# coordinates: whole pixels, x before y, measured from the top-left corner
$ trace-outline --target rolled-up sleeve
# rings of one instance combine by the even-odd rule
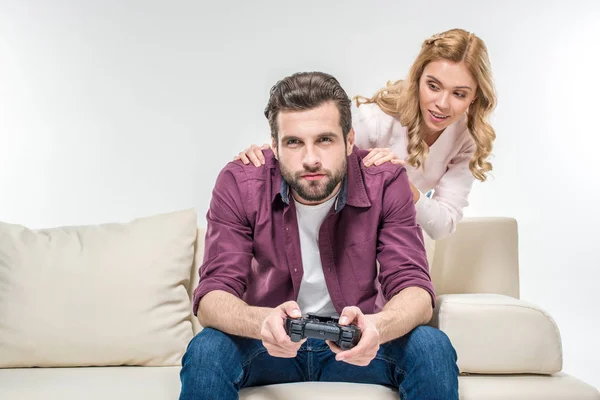
[[[253,254],[252,230],[242,201],[247,188],[247,181],[241,167],[231,162],[221,172],[218,177],[213,191],[207,218],[207,228],[205,242],[203,264],[199,268],[200,282],[194,291],[193,302],[193,313],[197,314],[200,299],[210,291],[223,290],[241,299],[245,292]]]
[[[432,306],[435,307],[435,292],[431,281],[424,243],[422,230],[416,221],[416,212],[406,170],[401,167],[397,176],[386,185],[383,199],[382,220],[378,235],[377,257],[380,265],[379,279],[384,297],[389,301],[392,297],[402,290],[409,287],[420,287],[429,292],[432,300]]]

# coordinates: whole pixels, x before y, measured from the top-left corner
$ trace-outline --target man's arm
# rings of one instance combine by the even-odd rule
[[[288,301],[274,308],[253,307],[227,292],[217,290],[209,292],[200,301],[198,311],[198,317],[201,324],[206,327],[211,327],[230,334],[257,339],[262,341],[269,354],[275,357],[291,358],[296,357],[298,350],[305,340],[298,342],[292,342],[290,338],[286,333],[284,327],[284,322],[288,315],[295,318],[301,317],[301,313],[296,302]]]
[[[340,325],[353,324],[358,326],[362,332],[362,336],[357,346],[349,350],[344,351],[333,343],[328,342],[329,347],[337,354],[336,360],[360,366],[367,366],[377,354],[380,345],[387,342],[403,336],[408,333],[417,326],[427,323],[431,319],[432,313],[431,298],[428,292],[418,287],[408,287],[397,294],[389,301],[379,313],[366,315],[357,307],[345,307],[340,317]]]
[[[361,329],[362,335],[357,346],[349,350],[343,350],[333,343],[328,341],[329,346],[336,354],[336,360],[359,366],[367,366],[376,356],[380,345],[405,335],[418,326],[426,323],[431,319],[432,313],[431,296],[427,291],[418,287],[408,287],[397,294],[389,301],[379,313],[366,315],[357,307],[345,307],[340,317],[340,325],[355,324]]]
[[[427,324],[431,318],[433,313],[431,298],[430,293],[419,287],[408,287],[397,294],[389,301],[379,313],[366,316],[374,323],[379,333],[379,343],[382,344],[400,337],[404,336],[418,326]]]
[[[368,365],[376,355],[380,345],[405,335],[418,326],[427,323],[432,317],[435,296],[430,276],[421,228],[416,224],[416,213],[409,182],[404,168],[389,181],[384,190],[382,219],[378,233],[378,241],[377,256],[380,266],[379,278],[384,296],[388,301],[381,311],[375,314],[365,315],[356,307],[345,307],[340,316],[340,325],[354,323],[362,330],[362,336],[357,346],[349,350],[344,351],[333,343],[328,343],[331,349],[337,353],[336,360],[360,366]]]
[[[260,330],[260,323],[267,311],[250,307],[241,299],[246,289],[247,281],[253,256],[253,229],[242,199],[246,193],[247,184],[246,177],[240,165],[230,163],[220,173],[215,184],[207,217],[207,229],[203,263],[199,270],[200,281],[194,292],[194,312],[203,326],[216,328],[227,333],[257,338]]]
[[[406,171],[403,167],[387,183],[384,189],[383,198],[382,220],[378,232],[377,256],[380,266],[379,280],[381,284],[382,291],[387,303],[379,313],[360,317],[368,331],[374,330],[373,335],[368,333],[367,338],[373,343],[382,344],[405,335],[418,326],[425,324],[431,319],[435,302],[435,296],[429,270],[421,227],[416,222],[416,211]],[[350,323],[355,314],[362,314],[361,310],[354,310],[347,316]]]
[[[261,333],[262,324],[265,319],[273,310],[272,308],[256,307],[250,306],[240,299],[227,292],[219,290],[208,292],[200,301],[198,311],[198,317],[200,324],[204,327],[211,327],[230,334],[262,340]]]
[[[429,272],[429,267],[425,249],[422,228],[416,223],[416,210],[406,171],[403,167],[394,178],[390,179],[384,190],[383,199],[382,219],[378,232],[377,256],[380,266],[380,272],[378,278],[381,284],[382,291],[387,303],[377,318],[379,324],[384,330],[398,332],[390,340],[405,334],[417,326],[428,322],[432,314],[432,309],[435,304],[435,295]],[[391,320],[395,320],[394,327],[389,326]]]
[[[244,205],[248,201],[247,190],[247,182],[239,164],[230,163],[220,174],[215,185],[207,218],[208,223],[205,244],[204,262],[200,268],[200,282],[194,293],[194,313],[198,316],[200,324],[206,327],[211,327],[226,333],[261,340],[270,355],[277,357],[294,357],[302,342],[292,342],[284,330],[284,321],[287,316],[300,317],[301,313],[296,302],[290,301],[273,308],[267,308],[250,306],[242,300],[247,285],[254,248],[253,239],[253,227]]]

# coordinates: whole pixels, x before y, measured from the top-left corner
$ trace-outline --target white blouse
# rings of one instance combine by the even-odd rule
[[[448,127],[444,131],[431,147],[423,168],[416,169],[406,164],[407,173],[410,181],[422,194],[416,205],[417,221],[431,238],[435,240],[440,239],[454,232],[457,224],[463,217],[463,208],[468,207],[468,197],[475,179],[469,168],[469,163],[475,151],[476,146],[466,126],[466,117],[464,116]],[[376,104],[370,103],[353,109],[353,123],[356,145],[362,149],[375,148],[391,148],[401,160],[407,158],[407,128],[401,125],[400,121],[382,111]],[[434,193],[431,198],[423,195],[433,189]]]

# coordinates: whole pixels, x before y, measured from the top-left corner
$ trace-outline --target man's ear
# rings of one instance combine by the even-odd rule
[[[355,142],[355,134],[353,129],[352,127],[348,133],[346,140],[347,152],[347,156],[350,156],[351,152],[352,153]]]
[[[271,145],[275,159],[278,160],[278,144],[277,141],[279,140],[273,137],[272,136],[272,141]]]

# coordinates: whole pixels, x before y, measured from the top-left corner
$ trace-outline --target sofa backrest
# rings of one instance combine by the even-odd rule
[[[437,295],[465,293],[494,293],[519,298],[518,229],[516,219],[501,217],[475,217],[463,219],[458,225],[455,233],[445,238],[435,242],[435,249],[430,268],[432,279]]]
[[[455,233],[443,239],[434,242],[429,237],[425,237],[425,246],[428,253],[431,275],[437,295],[457,293],[494,293],[519,298],[518,240],[516,220],[512,218],[496,217],[498,218],[476,217],[463,219],[458,225]],[[198,268],[202,264],[205,233],[204,229],[200,228],[197,235],[195,259],[191,277],[190,296],[199,282]],[[192,317],[194,332],[198,332],[201,327],[196,318]]]
[[[199,267],[202,265],[204,254],[205,229],[200,227],[197,231],[197,236],[195,248],[195,254],[194,261],[191,272],[190,285],[189,290],[190,298],[193,302],[193,293],[199,282]],[[193,314],[191,320],[194,334],[197,334],[202,328],[197,318]]]

